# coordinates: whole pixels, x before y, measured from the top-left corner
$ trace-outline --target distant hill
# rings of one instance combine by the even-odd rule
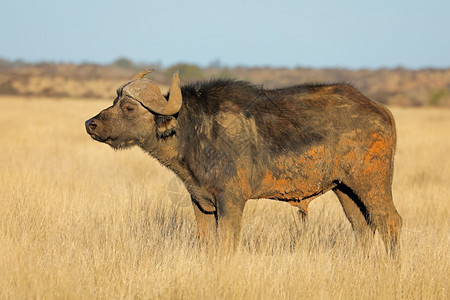
[[[185,83],[212,78],[231,78],[248,81],[269,88],[282,87],[296,84],[324,82],[328,83],[343,82],[350,83],[371,99],[384,104],[402,106],[433,106],[450,107],[450,69],[433,69],[409,70],[400,68],[371,70],[323,69],[297,68],[293,69],[281,68],[247,68],[243,67],[227,68],[212,67],[206,68],[200,68],[194,65],[181,64],[165,69],[161,69],[148,76],[160,85],[162,90],[166,91],[173,71],[179,68],[181,80]],[[49,97],[59,97],[114,98],[116,88],[146,66],[136,66],[124,63],[107,66],[91,64],[60,64],[44,63],[40,64],[10,63],[4,60],[0,60],[0,95],[42,96]]]

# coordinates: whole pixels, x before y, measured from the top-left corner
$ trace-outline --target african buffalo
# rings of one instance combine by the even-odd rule
[[[190,193],[198,225],[198,234],[203,237],[210,232],[217,232],[222,242],[235,245],[239,235],[243,210],[247,200],[264,198],[284,201],[298,207],[305,213],[309,203],[316,197],[330,190],[335,192],[357,236],[364,240],[378,229],[389,253],[396,254],[402,220],[393,203],[391,187],[396,139],[395,125],[391,113],[384,107],[368,99],[348,84],[311,84],[268,90],[246,82],[231,80],[213,80],[180,87],[178,72],[174,74],[169,93],[163,97],[158,86],[144,77],[149,72],[142,72],[119,88],[113,105],[85,122],[87,133],[94,139],[107,144],[116,149],[126,148],[137,145],[179,176]]]

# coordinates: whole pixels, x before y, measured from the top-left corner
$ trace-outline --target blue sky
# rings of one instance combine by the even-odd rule
[[[421,68],[428,67],[443,68],[450,67],[450,0],[408,1],[401,0],[355,1],[351,0],[337,1],[291,1],[287,0],[263,1],[228,0],[224,1],[202,0],[166,0],[162,1],[142,0],[117,1],[95,0],[60,1],[54,0],[15,0],[2,3],[0,17],[0,57],[12,60],[21,59],[27,61],[82,62],[108,63],[120,57],[126,57],[138,62],[160,62],[164,67],[180,62],[194,63],[203,66],[217,60],[228,66],[253,66],[377,68],[402,66],[408,68]]]

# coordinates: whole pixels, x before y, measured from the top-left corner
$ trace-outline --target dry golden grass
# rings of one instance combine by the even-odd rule
[[[394,185],[394,201],[404,221],[401,243],[402,251],[399,261],[391,260],[384,254],[384,247],[378,236],[369,253],[365,256],[356,246],[351,228],[333,194],[329,193],[311,203],[308,225],[299,224],[295,216],[295,209],[286,204],[267,201],[250,201],[246,208],[240,248],[236,253],[200,247],[195,238],[196,225],[191,207],[175,207],[166,196],[167,184],[174,176],[138,149],[117,152],[102,144],[92,141],[84,130],[84,121],[111,103],[102,101],[28,99],[24,98],[0,98],[0,299],[47,298],[92,299],[128,298],[211,299],[449,299],[450,275],[449,247],[450,167],[450,110],[428,109],[392,109],[397,122],[399,136]]]

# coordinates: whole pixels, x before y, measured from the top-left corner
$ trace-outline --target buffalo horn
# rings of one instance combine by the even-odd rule
[[[170,93],[169,97],[169,100],[163,112],[160,112],[161,114],[166,115],[171,115],[175,114],[181,109],[182,103],[182,96],[180,87],[180,83],[179,72],[177,71],[173,74],[171,85],[169,92]]]

